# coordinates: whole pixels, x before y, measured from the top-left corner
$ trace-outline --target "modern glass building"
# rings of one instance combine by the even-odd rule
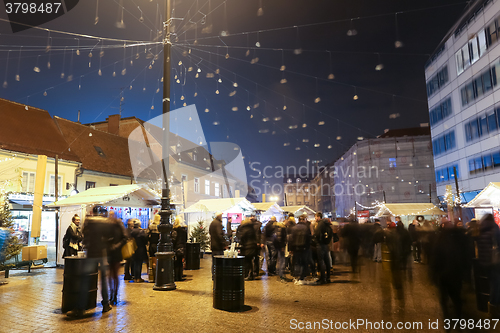
[[[427,63],[425,70],[436,182],[438,196],[443,196],[446,190],[446,185],[452,185],[455,190],[455,177],[457,177],[460,191],[463,192],[462,201],[469,201],[490,182],[500,180],[500,14],[500,1],[484,0],[471,1],[468,8],[444,38]]]

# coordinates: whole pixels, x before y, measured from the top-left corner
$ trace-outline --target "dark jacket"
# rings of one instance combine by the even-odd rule
[[[303,251],[310,248],[312,235],[311,234],[310,229],[305,222],[299,222],[293,227],[291,237],[291,243],[288,248],[293,251]]]
[[[134,260],[138,261],[141,260],[146,260],[147,258],[147,252],[146,248],[147,242],[147,236],[144,230],[138,227],[134,227],[131,232],[131,233],[132,238],[134,238],[136,242],[137,248],[134,254]]]
[[[444,227],[438,234],[433,250],[432,259],[430,263],[431,275],[435,282],[444,281],[461,281],[465,272],[467,256],[466,237],[463,231],[455,227]]]
[[[211,223],[209,229],[210,238],[211,244],[211,250],[214,251],[223,251],[227,244],[224,238],[224,234],[222,222],[220,219],[215,218]]]
[[[127,232],[123,224],[120,220],[115,219],[115,220],[110,221],[111,226],[110,229],[109,247],[108,256],[108,263],[115,263],[120,262],[123,260],[121,252],[122,247],[126,243],[128,238],[127,236]]]
[[[109,219],[105,217],[99,216],[87,216],[84,222],[83,233],[83,244],[87,251],[87,258],[101,258],[105,256],[107,252],[109,243],[108,241],[111,237],[111,233],[112,225]]]
[[[154,257],[156,255],[160,234],[157,228],[157,225],[151,224],[148,228],[148,235],[149,253],[150,257]]]
[[[483,265],[491,265],[492,261],[493,247],[495,241],[496,248],[500,251],[500,233],[498,225],[496,224],[492,215],[489,214],[482,219],[479,228],[480,232],[477,241],[478,258],[479,262]]]
[[[276,226],[276,222],[270,221],[268,221],[268,222],[264,228],[263,235],[263,243],[268,242],[272,242],[274,239]]]
[[[348,253],[353,254],[358,253],[360,244],[360,236],[359,227],[358,223],[354,222],[351,222],[343,227],[341,231],[341,235],[344,239],[346,248],[348,252]]]
[[[262,244],[262,230],[261,232],[262,223],[256,219],[252,219],[252,224],[254,228],[258,245]]]
[[[238,227],[236,235],[239,241],[241,248],[241,254],[247,256],[254,256],[256,253],[258,248],[257,241],[257,237],[255,232],[254,223],[249,221],[243,221],[241,225]]]
[[[322,244],[325,245],[329,244],[333,236],[333,232],[331,228],[331,223],[326,219],[321,219],[315,229],[314,234],[315,237],[318,244]]]
[[[413,223],[408,226],[408,229],[410,236],[412,242],[416,242],[419,241],[419,232],[420,226],[414,225]]]
[[[75,255],[76,256],[78,251],[81,250],[81,242],[83,238],[83,235],[80,227],[76,226],[72,221],[71,225],[67,227],[66,233],[63,239],[63,243],[64,249],[63,257]],[[78,249],[74,249],[74,245],[78,245]]]
[[[379,243],[383,243],[385,239],[385,236],[384,231],[379,223],[375,223],[374,226],[373,243],[375,244]]]
[[[177,256],[182,256],[186,253],[187,233],[184,227],[177,227],[173,228],[172,235],[172,240],[174,251]]]
[[[285,249],[287,242],[287,231],[285,226],[281,223],[277,223],[274,230],[274,245],[276,249]]]

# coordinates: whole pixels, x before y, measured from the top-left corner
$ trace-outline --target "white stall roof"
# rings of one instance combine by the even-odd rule
[[[135,207],[142,207],[159,205],[160,201],[160,197],[146,186],[135,184],[130,185],[113,186],[92,188],[77,194],[50,204],[49,207],[54,206],[59,207],[81,205],[100,205],[124,207],[132,206]]]
[[[382,204],[379,209],[375,216],[377,217],[385,215],[403,216],[412,215],[446,215],[446,213],[442,211],[433,204],[431,203],[396,203],[394,204]]]
[[[270,210],[275,211],[282,212],[282,209],[274,202],[265,202],[263,203],[255,203],[251,204],[255,207],[256,210],[260,210],[264,212],[266,212]]]
[[[281,206],[281,209],[285,212],[290,212],[294,214],[298,213],[299,212],[304,212],[309,215],[313,214],[314,216],[315,212],[315,211],[309,207],[305,205],[299,205],[295,206]]]
[[[492,207],[499,208],[497,207],[500,203],[500,182],[491,182],[478,194],[477,194],[475,198],[465,205],[465,207],[472,208],[488,207]]]
[[[219,211],[224,212],[229,210],[234,207],[239,206],[241,209],[251,211],[256,210],[253,206],[247,199],[243,198],[222,198],[218,199],[207,199],[201,200],[185,209],[183,213],[211,212],[215,212]]]

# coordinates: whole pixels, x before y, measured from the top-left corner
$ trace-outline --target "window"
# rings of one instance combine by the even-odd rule
[[[480,135],[482,136],[488,134],[488,129],[487,118],[488,117],[484,116],[479,119],[480,125]]]
[[[493,167],[495,168],[500,167],[500,152],[496,152],[492,154],[493,163]]]
[[[484,91],[485,93],[492,89],[493,85],[492,84],[491,72],[490,71],[486,71],[486,72],[482,74],[482,79]]]
[[[188,179],[187,175],[183,175],[182,173],[181,177],[181,181],[184,182],[188,180]]]
[[[195,193],[199,193],[200,187],[200,185],[199,178],[194,178],[194,191]]]
[[[477,37],[475,37],[469,41],[469,46],[471,58],[471,62],[472,64],[476,62],[479,58],[480,57],[479,50],[478,42]]]
[[[55,195],[55,175],[51,175],[50,177],[49,188],[49,194],[51,195]],[[58,195],[61,195],[62,193],[62,177],[60,176],[58,176]]]
[[[448,133],[437,138],[432,142],[434,155],[438,155],[452,149],[456,147],[455,135],[454,131],[452,131]]]
[[[430,122],[431,126],[433,126],[445,119],[452,113],[451,100],[451,98],[448,98],[442,102],[432,109],[430,111],[430,116],[429,114]]]
[[[85,188],[86,190],[91,188],[95,188],[96,187],[96,183],[94,182],[86,181],[86,185]]]
[[[497,131],[500,127],[498,122],[500,119],[500,108],[495,110],[491,110],[485,114],[466,123],[465,128],[466,141],[471,141],[493,132]]]
[[[192,159],[193,157],[193,161],[197,161],[197,155],[195,154],[194,153]]]
[[[493,44],[497,42],[497,34],[496,23],[494,20],[486,29],[487,40],[488,42],[488,46],[490,46]]]
[[[440,70],[428,81],[427,85],[427,89],[428,97],[432,96],[435,93],[441,88],[448,82],[448,76],[447,65]]]
[[[210,195],[210,182],[209,180],[205,180],[205,193],[206,195]]]
[[[497,130],[498,127],[496,118],[495,111],[491,111],[488,115],[487,113],[488,128],[489,132],[493,132]]]
[[[483,166],[485,170],[485,171],[493,169],[493,163],[492,156],[488,154],[483,156]]]
[[[219,188],[219,183],[215,183],[215,191],[214,195],[217,197],[221,196],[220,195]]]
[[[472,102],[477,98],[480,97],[487,92],[493,89],[497,84],[497,78],[500,74],[500,62],[497,61],[494,65],[473,78],[470,82],[466,83],[460,90],[462,105],[462,107]]]
[[[97,146],[94,146],[95,149],[99,156],[105,158],[106,156],[101,147]]]
[[[229,188],[229,197],[232,197],[233,193],[233,189],[231,185]]]
[[[389,167],[391,168],[395,168],[397,166],[396,159],[397,158],[389,158]]]
[[[23,172],[22,175],[22,192],[34,192],[35,188],[35,173],[33,172]]]

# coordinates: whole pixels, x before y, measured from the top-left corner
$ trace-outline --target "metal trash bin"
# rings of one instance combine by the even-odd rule
[[[235,258],[227,258],[223,256],[214,256],[215,264],[215,271],[213,285],[213,307],[217,309],[229,311],[238,311],[243,310],[244,302],[244,256],[239,256]]]
[[[87,304],[85,310],[96,308],[98,277],[98,263],[94,261],[92,263],[87,260],[87,258],[73,257],[65,257],[62,297],[62,313],[77,309],[81,295],[82,287],[87,293]]]
[[[186,255],[185,259],[186,263],[186,270],[196,270],[200,269],[200,243],[186,243]]]
[[[490,282],[491,268],[480,264],[478,259],[473,259],[473,266],[475,286],[476,298],[477,310],[484,312],[488,312],[488,305],[490,297]]]

